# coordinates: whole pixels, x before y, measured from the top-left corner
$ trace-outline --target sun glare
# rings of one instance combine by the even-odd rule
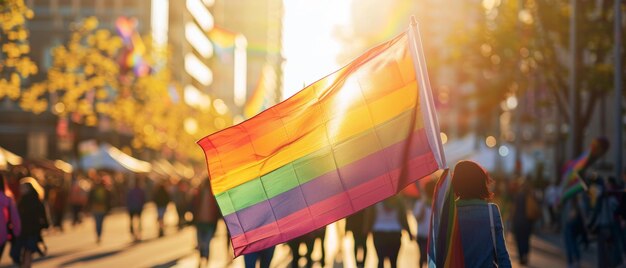
[[[349,24],[351,1],[318,0],[320,1],[284,1],[285,13],[283,22],[283,54],[285,58],[283,88],[283,99],[287,98],[300,90],[305,86],[310,84],[338,69],[341,65],[335,60],[341,49],[340,43],[332,36],[337,26]]]

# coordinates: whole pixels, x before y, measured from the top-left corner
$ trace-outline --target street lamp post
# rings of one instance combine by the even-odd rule
[[[623,127],[622,118],[622,79],[623,73],[621,64],[622,44],[622,28],[621,0],[615,0],[615,26],[614,30],[615,40],[614,50],[615,58],[615,65],[614,70],[615,88],[616,120],[615,147],[616,149],[615,162],[616,179],[620,179],[622,176],[622,161],[623,157],[622,132]]]
[[[571,151],[569,155],[571,159],[575,158],[577,153],[576,151],[578,139],[578,115],[577,89],[577,14],[578,10],[577,4],[577,0],[571,0],[570,29],[570,37],[569,41],[570,51],[570,80],[569,91],[570,115],[570,134],[571,134],[569,146]]]

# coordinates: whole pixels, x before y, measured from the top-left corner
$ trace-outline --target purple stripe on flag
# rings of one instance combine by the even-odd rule
[[[285,242],[322,227],[337,220],[378,202],[394,194],[396,188],[391,186],[399,183],[400,170],[396,169],[354,187],[345,192],[339,193],[317,203],[301,209],[279,220],[249,231],[244,234],[232,235],[235,255],[244,254],[261,250],[276,244]],[[437,169],[438,166],[431,152],[415,157],[406,164],[417,178],[423,177]],[[245,245],[238,247],[235,245]]]
[[[224,216],[225,221],[232,236],[239,235],[250,230],[256,229],[286,217],[295,212],[355,187],[395,169],[401,168],[404,164],[400,156],[405,147],[407,140],[403,140],[368,156],[338,169],[327,173],[297,187],[264,201]],[[430,152],[430,147],[422,145],[426,139],[424,130],[420,129],[412,134],[413,142],[419,143],[411,147],[409,160]],[[337,173],[341,174],[341,179]]]

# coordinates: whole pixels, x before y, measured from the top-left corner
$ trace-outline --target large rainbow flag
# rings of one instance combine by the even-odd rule
[[[391,40],[373,48],[344,67],[308,86],[290,98],[241,123],[201,139],[198,143],[205,152],[211,185],[230,234],[235,256],[258,251],[303,235],[361,210],[397,193],[406,186],[445,166],[445,160],[419,35],[416,24]]]

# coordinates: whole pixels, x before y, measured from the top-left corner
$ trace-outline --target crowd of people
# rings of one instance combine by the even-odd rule
[[[581,261],[580,246],[588,247],[594,240],[597,244],[598,267],[616,267],[621,264],[626,248],[624,225],[626,217],[626,201],[624,195],[624,181],[594,173],[588,191],[564,202],[556,197],[560,192],[556,183],[547,183],[539,176],[528,176],[514,180],[499,178],[493,180],[482,167],[472,161],[460,161],[452,172],[452,183],[457,199],[459,230],[461,234],[465,264],[469,267],[497,266],[510,268],[511,264],[504,235],[509,231],[514,239],[517,252],[517,261],[522,265],[530,264],[530,235],[540,229],[563,234],[568,263],[575,268]],[[22,167],[16,167],[8,172],[0,172],[0,227],[0,250],[2,254],[7,243],[11,245],[10,256],[13,262],[29,268],[35,255],[45,255],[47,250],[41,231],[63,232],[65,219],[68,225],[80,225],[86,215],[94,218],[95,243],[101,242],[107,215],[115,208],[122,212],[125,207],[130,220],[129,233],[134,242],[142,241],[142,213],[147,202],[153,202],[156,208],[155,224],[159,231],[153,235],[160,237],[165,235],[164,216],[168,208],[174,207],[178,216],[178,229],[195,226],[200,267],[208,266],[211,241],[215,234],[221,215],[207,177],[195,183],[189,180],[153,180],[141,174],[126,175],[112,172],[90,170],[83,174],[64,177]],[[353,256],[357,267],[364,267],[368,255],[367,240],[371,237],[380,268],[387,262],[392,268],[396,266],[403,236],[407,236],[418,245],[419,257],[416,266],[427,266],[427,249],[432,205],[436,179],[429,179],[424,183],[418,184],[419,196],[399,194],[345,218],[345,230],[340,230],[340,240],[351,236],[354,242]],[[316,262],[324,266],[326,258],[325,242],[326,227],[285,243],[291,251],[291,267],[312,267]],[[269,267],[276,249],[272,247],[243,257],[246,267]],[[313,248],[318,239],[321,243],[321,257],[313,258]],[[217,253],[230,256],[229,244]],[[418,224],[410,228],[409,220]]]
[[[17,191],[12,190],[9,184],[14,185],[16,181],[10,179],[4,174],[0,174],[0,207],[2,211],[0,214],[0,226],[5,227],[0,229],[0,258],[3,253],[7,243],[11,244],[9,255],[14,262],[22,267],[31,267],[34,254],[44,255],[46,250],[41,233],[42,230],[49,227],[49,218],[47,215],[47,210],[44,204],[44,190],[35,178],[29,177],[23,177],[17,181]]]
[[[559,174],[560,180],[548,180],[543,177],[540,164],[536,173],[511,180],[502,180],[497,190],[501,192],[498,196],[503,206],[507,228],[512,232],[521,266],[530,263],[531,243],[531,234],[535,233],[544,236],[560,237],[569,267],[580,267],[583,262],[582,246],[585,252],[593,252],[595,256],[587,255],[595,259],[594,265],[598,267],[619,267],[624,264],[624,258],[626,251],[626,177],[623,172],[621,178],[617,178],[612,167],[601,160],[610,146],[605,138],[596,138],[580,157],[567,163]]]
[[[210,243],[215,233],[220,214],[207,177],[198,184],[193,184],[188,180],[152,180],[141,174],[129,176],[113,172],[90,170],[73,178],[69,176],[65,177],[17,166],[9,172],[2,173],[2,185],[6,187],[0,200],[5,213],[0,213],[1,226],[7,226],[4,236],[0,227],[0,240],[11,243],[11,256],[14,262],[24,267],[30,267],[33,254],[43,255],[47,253],[41,230],[47,229],[51,232],[64,232],[64,217],[68,214],[68,224],[80,225],[86,215],[94,218],[95,243],[101,243],[107,216],[113,208],[126,208],[129,219],[129,235],[138,243],[142,238],[141,218],[146,202],[153,202],[157,210],[155,222],[158,227],[158,237],[165,235],[164,216],[171,202],[174,206],[178,216],[178,229],[191,225],[196,228],[197,246],[201,267],[208,264]],[[363,267],[368,253],[366,243],[368,236],[372,235],[376,253],[382,266],[385,260],[395,267],[401,243],[402,232],[408,233],[419,244],[422,266],[426,261],[427,226],[435,181],[427,182],[423,198],[413,199],[398,195],[377,204],[347,218],[344,233],[350,232],[354,238],[357,267]],[[302,264],[309,268],[315,263],[324,264],[325,257],[324,240],[327,230],[323,228],[286,243],[292,251],[291,267],[298,267]],[[244,256],[245,267],[255,267],[257,262],[263,267],[269,267],[274,253],[274,247]],[[415,230],[410,230],[406,215],[410,208],[414,211],[414,215],[420,227]],[[321,240],[321,258],[315,259],[311,256],[316,240]],[[221,254],[231,254],[226,246]],[[302,245],[307,249],[303,253],[299,250]]]
[[[204,227],[207,222],[213,221],[213,231],[218,211],[215,201],[211,207],[205,207],[206,200],[205,196],[213,196],[204,191],[190,187],[190,180],[172,180],[168,179],[158,180],[149,179],[143,174],[123,174],[118,172],[89,170],[84,173],[77,173],[74,178],[69,174],[54,172],[35,166],[14,166],[6,171],[0,171],[0,235],[0,258],[7,242],[11,245],[10,255],[13,262],[22,267],[31,267],[33,254],[45,256],[47,249],[42,232],[47,229],[48,233],[65,231],[64,221],[73,226],[81,225],[85,216],[92,216],[94,221],[95,242],[100,244],[107,216],[113,208],[127,209],[130,220],[130,236],[137,242],[141,241],[142,227],[141,218],[145,203],[152,201],[157,207],[158,236],[164,236],[163,216],[170,202],[174,202],[179,216],[179,229],[190,224],[188,213],[194,212],[195,222],[199,229]],[[200,247],[204,257],[208,255],[208,241],[206,246]],[[211,211],[210,216],[200,212],[205,210]],[[212,233],[205,236],[209,239]],[[202,185],[208,185],[208,181]]]

